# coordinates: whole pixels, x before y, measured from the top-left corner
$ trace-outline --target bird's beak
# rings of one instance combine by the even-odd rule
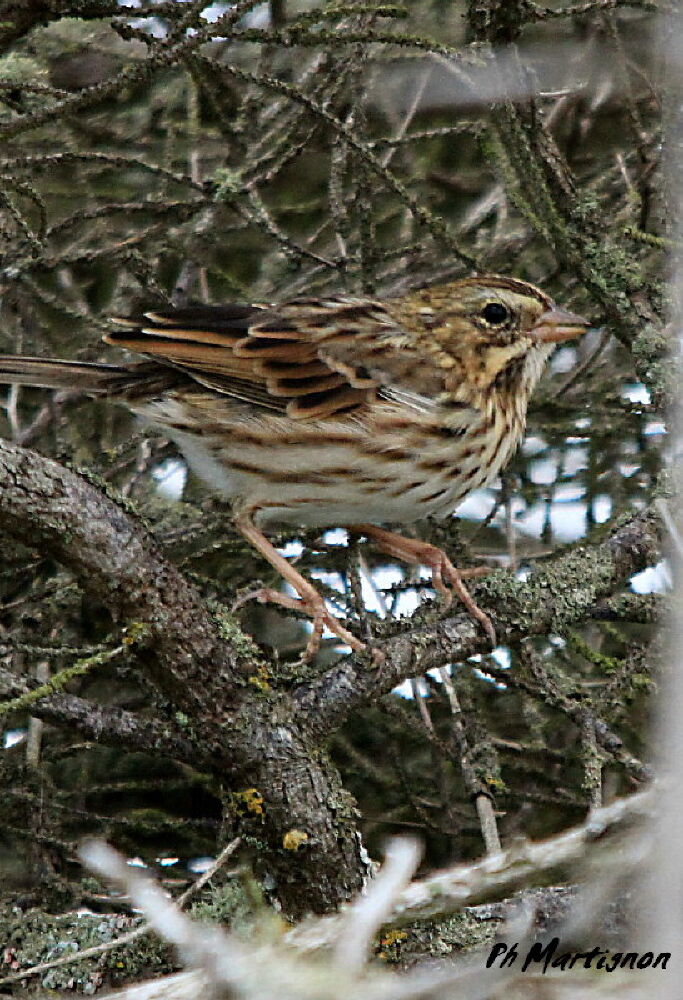
[[[590,326],[589,321],[579,315],[557,308],[552,308],[541,315],[536,324],[531,331],[531,336],[536,340],[542,343],[557,343],[572,339],[585,333]]]

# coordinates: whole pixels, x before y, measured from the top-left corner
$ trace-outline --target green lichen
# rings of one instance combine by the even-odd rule
[[[222,924],[237,932],[252,929],[254,922],[254,910],[252,896],[246,889],[243,880],[233,878],[223,884],[211,886],[201,899],[195,902],[190,909],[191,918],[204,922],[209,921]]]
[[[485,906],[467,908],[443,920],[426,920],[404,926],[400,931],[393,930],[379,938],[377,956],[387,963],[405,965],[428,958],[443,958],[462,951],[479,949],[493,940],[502,923],[502,916]]]
[[[260,669],[267,670],[265,662],[261,660],[259,650],[255,642],[241,630],[235,619],[226,606],[216,600],[211,600],[206,603],[212,615],[220,637],[234,650],[238,657],[247,660],[253,661]]]
[[[35,909],[24,910],[16,905],[0,911],[0,940],[3,944],[4,965],[0,966],[3,974],[17,973],[25,968],[73,955],[87,948],[107,943],[129,932],[142,922],[140,918],[114,914],[69,913],[54,915]],[[66,989],[90,996],[104,984],[113,984],[152,974],[159,975],[176,969],[168,947],[153,937],[144,936],[129,945],[118,947],[99,956],[50,969],[36,979],[42,988],[51,990]],[[31,978],[26,985],[37,981]]]
[[[13,699],[0,703],[0,717],[16,712],[22,711],[46,696],[62,690],[74,678],[85,675],[100,666],[113,660],[122,653],[122,646],[118,646],[113,649],[104,649],[88,657],[79,660],[74,664],[56,673],[45,683]]]
[[[672,357],[670,340],[665,329],[651,324],[646,324],[634,338],[630,347],[638,376],[651,391],[655,405],[663,407],[676,398],[676,387],[680,385],[681,369],[680,359]]]
[[[215,191],[214,196],[216,201],[221,202],[232,203],[238,194],[240,194],[244,186],[244,181],[239,171],[232,169],[223,167],[216,170],[211,179],[215,185]]]
[[[585,659],[599,667],[607,674],[615,673],[621,668],[621,663],[617,658],[604,655],[591,647],[587,642],[574,632],[568,632],[565,637],[570,647]]]
[[[47,69],[42,66],[34,59],[11,52],[0,59],[0,80],[22,84],[49,84],[49,75]]]
[[[539,630],[539,609],[552,608],[552,617],[543,623],[544,631],[561,631],[565,625],[578,619],[601,595],[609,593],[615,583],[615,566],[609,550],[599,544],[583,544],[561,555],[556,561],[544,563],[542,570],[523,583],[508,574],[496,572],[478,584],[476,590],[477,595],[486,595],[484,603],[493,608],[500,607],[505,608],[505,617],[513,629],[526,633],[537,634]],[[619,523],[618,519],[610,525],[610,531],[617,530]]]

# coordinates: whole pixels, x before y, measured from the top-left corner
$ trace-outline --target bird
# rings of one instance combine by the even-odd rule
[[[476,604],[463,581],[481,570],[458,570],[441,548],[392,529],[428,518],[448,518],[469,493],[492,482],[509,461],[524,434],[529,398],[555,345],[583,334],[590,325],[583,317],[559,307],[546,293],[523,279],[484,273],[414,290],[393,298],[329,294],[270,303],[160,307],[136,316],[114,317],[104,342],[144,357],[117,365],[0,354],[0,382],[49,388],[74,389],[124,405],[176,442],[190,468],[215,491],[231,500],[235,528],[292,587],[295,597],[273,588],[260,588],[249,596],[305,613],[313,622],[304,660],[316,655],[325,628],[355,652],[367,646],[330,612],[321,594],[275,547],[265,533],[271,526],[342,527],[365,537],[394,559],[431,568],[433,586],[447,606],[455,593],[495,646],[496,636],[490,617]]]

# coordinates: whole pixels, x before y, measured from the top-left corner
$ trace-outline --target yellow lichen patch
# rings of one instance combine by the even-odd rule
[[[255,788],[249,788],[242,791],[235,793],[234,798],[241,804],[246,807],[247,810],[255,815],[262,816],[264,813],[264,800],[259,791]]]
[[[392,930],[380,939],[380,947],[390,947],[398,942],[405,940],[408,936],[407,932],[400,930]]]
[[[377,957],[383,960],[395,959],[398,944],[402,941],[408,938],[408,934],[404,931],[400,930],[392,930],[379,939],[379,949],[377,953]],[[393,954],[389,954],[386,952],[393,952]]]
[[[267,692],[271,690],[270,680],[270,676],[266,667],[260,665],[256,672],[248,677],[248,683],[252,685],[262,692]]]
[[[501,792],[506,790],[505,784],[501,777],[493,774],[489,774],[484,777],[486,786],[493,791]]]
[[[149,626],[143,622],[133,622],[128,625],[121,641],[123,646],[130,646],[144,641],[149,636]]]
[[[301,846],[308,842],[309,838],[308,834],[300,829],[292,828],[283,835],[283,846],[286,850],[295,851]]]

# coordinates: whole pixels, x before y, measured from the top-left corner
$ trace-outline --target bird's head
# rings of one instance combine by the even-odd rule
[[[582,317],[559,308],[549,296],[531,284],[499,275],[481,275],[417,292],[410,304],[414,319],[418,319],[433,347],[437,362],[443,370],[447,387],[451,381],[454,389],[464,379],[473,388],[484,390],[496,388],[530,392],[537,381],[545,363],[557,344],[582,335],[591,324]]]

